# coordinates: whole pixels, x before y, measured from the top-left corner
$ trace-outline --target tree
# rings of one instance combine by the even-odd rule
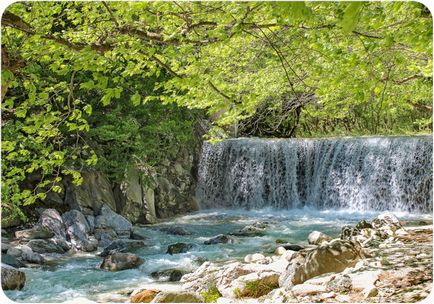
[[[432,16],[423,5],[413,2],[127,2],[20,2],[9,6],[2,16],[2,153],[2,207],[13,216],[22,213],[20,207],[44,198],[47,191],[60,191],[59,183],[63,176],[71,174],[76,184],[81,182],[80,171],[87,166],[94,166],[99,155],[104,161],[111,162],[100,150],[95,152],[89,140],[105,142],[113,140],[121,152],[123,136],[113,136],[109,123],[100,123],[107,112],[107,122],[115,121],[115,115],[126,115],[137,118],[148,110],[157,115],[152,124],[157,134],[162,110],[156,103],[171,104],[206,111],[214,125],[208,136],[212,140],[230,135],[279,136],[284,137],[330,135],[414,133],[432,131]],[[147,147],[135,144],[133,134],[150,134],[127,127],[129,146],[134,152]],[[177,124],[164,123],[164,135]],[[184,123],[188,114],[179,115]],[[184,142],[177,139],[166,144]],[[159,161],[154,159],[150,164],[154,165]]]

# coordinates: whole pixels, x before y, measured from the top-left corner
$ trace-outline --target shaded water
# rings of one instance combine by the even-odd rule
[[[334,236],[338,236],[343,225],[354,223],[363,218],[371,219],[376,216],[377,212],[354,212],[342,210],[319,210],[305,208],[299,209],[279,211],[268,209],[246,211],[238,209],[213,209],[194,213],[176,218],[158,225],[140,228],[148,235],[147,246],[135,252],[147,261],[137,269],[114,272],[102,271],[97,268],[102,259],[90,254],[68,258],[55,266],[31,269],[27,268],[21,268],[26,272],[27,282],[22,291],[6,291],[7,295],[12,299],[19,302],[60,302],[78,297],[84,297],[99,301],[109,301],[100,295],[106,293],[113,295],[120,289],[142,287],[155,281],[150,275],[153,271],[174,268],[190,271],[194,270],[198,264],[194,262],[199,258],[205,258],[213,261],[233,259],[243,259],[245,255],[257,252],[268,253],[274,250],[277,245],[274,240],[281,239],[293,243],[306,243],[307,236],[313,230],[319,230]],[[269,225],[264,235],[256,237],[238,237],[235,244],[202,245],[204,241],[220,233],[229,233],[258,221],[267,221]],[[181,254],[171,255],[165,253],[168,245],[177,242],[194,243],[195,247],[189,252]],[[170,235],[156,229],[169,225],[175,225],[187,229],[193,235],[181,236]],[[411,215],[407,213],[397,214],[401,219],[414,220],[423,218],[431,221],[431,215]],[[124,300],[129,299],[125,295]]]

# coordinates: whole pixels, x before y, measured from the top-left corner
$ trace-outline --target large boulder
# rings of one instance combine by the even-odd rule
[[[108,207],[107,205],[103,205],[101,209],[100,215],[96,216],[95,221],[95,229],[113,229],[116,233],[119,238],[129,238],[131,233],[132,225],[129,221],[122,216],[118,214]]]
[[[136,293],[131,295],[130,299],[130,303],[150,303],[160,291],[161,290],[151,289],[144,289],[146,290],[142,290]]]
[[[308,239],[308,243],[314,245],[319,245],[323,243],[323,242],[327,242],[333,239],[329,236],[321,232],[317,231],[313,231],[309,234]]]
[[[1,279],[2,289],[5,290],[14,290],[18,289],[19,290],[23,288],[25,284],[26,278],[25,273],[11,266],[1,263]]]
[[[40,216],[38,223],[38,225],[44,228],[49,231],[53,234],[55,238],[61,239],[65,239],[66,235],[65,230],[65,226],[61,216],[57,210],[53,209],[45,209]]]
[[[360,244],[353,242],[336,239],[332,241],[319,246],[315,249],[307,253],[304,263],[298,265],[294,264],[290,264],[289,268],[283,273],[280,279],[280,283],[281,287],[285,287],[300,284],[311,278],[315,277],[319,275],[331,272],[340,272],[349,267],[353,267],[362,256]]]
[[[235,239],[232,237],[227,235],[221,234],[220,234],[204,242],[205,245],[217,244],[222,243],[226,244],[227,243],[231,244],[235,242]]]
[[[166,291],[168,292],[159,292],[156,296],[152,301],[151,303],[204,303],[204,298],[200,295],[193,292],[188,292],[184,291],[174,292]]]
[[[71,210],[62,214],[62,218],[66,227],[66,234],[71,243],[76,249],[90,252],[96,250],[96,244],[92,243],[89,239],[89,233],[91,232],[91,228],[86,218],[80,211],[76,210]]]
[[[169,245],[166,253],[170,254],[171,255],[176,254],[189,252],[188,251],[193,248],[193,244],[180,243],[177,243]]]
[[[128,252],[141,248],[145,246],[145,244],[143,241],[139,240],[117,239],[119,240],[114,240],[110,245],[104,248],[104,249],[100,254],[100,256],[104,257],[117,252]]]
[[[139,267],[140,265],[144,263],[144,260],[137,256],[137,255],[126,253],[114,253],[114,254],[106,256],[100,266],[100,269],[112,271],[118,271],[135,268]]]

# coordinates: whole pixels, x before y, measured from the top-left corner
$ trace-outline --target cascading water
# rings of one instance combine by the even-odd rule
[[[208,143],[204,144],[199,169],[199,178],[197,195],[201,208],[234,207],[238,208],[257,209],[267,207],[288,209],[308,206],[321,209],[349,209],[361,211],[373,210],[377,211],[388,210],[393,211],[432,212],[432,185],[433,181],[432,162],[433,145],[431,136],[415,136],[411,137],[370,137],[327,139],[267,139],[245,138],[225,140],[214,145]]]

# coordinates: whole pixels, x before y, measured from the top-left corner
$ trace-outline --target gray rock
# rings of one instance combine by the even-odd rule
[[[9,247],[6,253],[9,255],[13,256],[17,258],[21,257],[22,253],[22,250],[18,248],[10,246]]]
[[[148,233],[146,229],[140,227],[134,226],[131,231],[131,238],[137,240],[146,240],[148,239],[147,234],[148,236]]]
[[[327,283],[327,291],[332,291],[341,293],[342,292],[347,292],[351,290],[352,288],[352,281],[349,275],[339,275]]]
[[[95,228],[94,235],[95,237],[98,241],[98,246],[102,247],[106,247],[110,245],[112,241],[116,240],[118,237],[116,233],[113,229],[109,228],[101,228],[103,229],[98,228],[96,230]]]
[[[61,239],[65,239],[66,236],[65,231],[65,226],[63,222],[62,218],[58,212],[54,209],[45,209],[42,213],[37,224],[45,228],[52,233],[56,238]]]
[[[170,254],[171,255],[176,254],[189,252],[188,251],[193,248],[193,244],[180,243],[177,243],[169,245],[166,253]]]
[[[103,205],[101,209],[101,213],[95,219],[95,229],[103,229],[110,228],[114,230],[119,238],[129,238],[132,227],[132,225],[127,219],[111,210],[107,205]]]
[[[76,249],[86,251],[93,251],[96,249],[89,241],[89,234],[91,230],[90,226],[86,218],[80,211],[76,210],[72,210],[64,213],[62,217],[66,227],[66,234],[71,243]]]
[[[163,291],[158,293],[151,303],[203,303],[205,302],[204,298],[200,295],[196,293],[192,292],[178,291],[180,292],[167,292]]]
[[[118,239],[120,240],[115,240],[101,252],[100,256],[104,257],[114,253],[117,252],[128,252],[141,248],[145,246],[144,242],[140,240],[134,240]]]
[[[135,268],[140,266],[145,261],[136,255],[127,253],[114,253],[114,254],[106,256],[100,266],[100,269],[112,271],[118,271]]]
[[[183,227],[175,226],[171,226],[167,227],[162,227],[158,229],[161,231],[169,234],[176,235],[180,235],[182,236],[187,235],[191,235],[192,233],[184,228]]]
[[[205,245],[208,245],[222,243],[226,244],[227,243],[231,244],[235,242],[235,239],[229,236],[222,234],[220,234],[204,242]]]
[[[36,224],[33,228],[24,230],[16,231],[14,236],[18,239],[22,240],[39,239],[47,239],[53,237],[54,235],[53,231],[51,231],[46,227]]]
[[[20,248],[21,252],[22,252],[21,256],[22,260],[31,263],[39,264],[43,264],[45,263],[45,259],[38,253],[33,252],[33,251],[29,246],[23,245]]]
[[[19,290],[23,288],[25,284],[26,278],[25,273],[11,266],[2,263],[1,266],[1,279],[2,289],[5,290],[14,290],[18,289]]]
[[[256,227],[252,225],[249,225],[237,231],[231,233],[231,235],[240,236],[260,236],[264,235],[265,232],[264,229]]]
[[[7,254],[2,254],[1,257],[1,262],[5,264],[9,265],[16,268],[25,267],[25,264],[20,261],[15,257],[11,255]]]
[[[171,282],[180,281],[182,277],[186,272],[178,269],[169,269],[165,270],[153,272],[151,274],[152,277],[160,281],[169,281]]]
[[[70,247],[65,240],[56,239],[56,238],[45,240],[47,239],[38,239],[30,240],[27,245],[32,249],[32,251],[39,253],[63,253],[67,252],[70,248]]]

